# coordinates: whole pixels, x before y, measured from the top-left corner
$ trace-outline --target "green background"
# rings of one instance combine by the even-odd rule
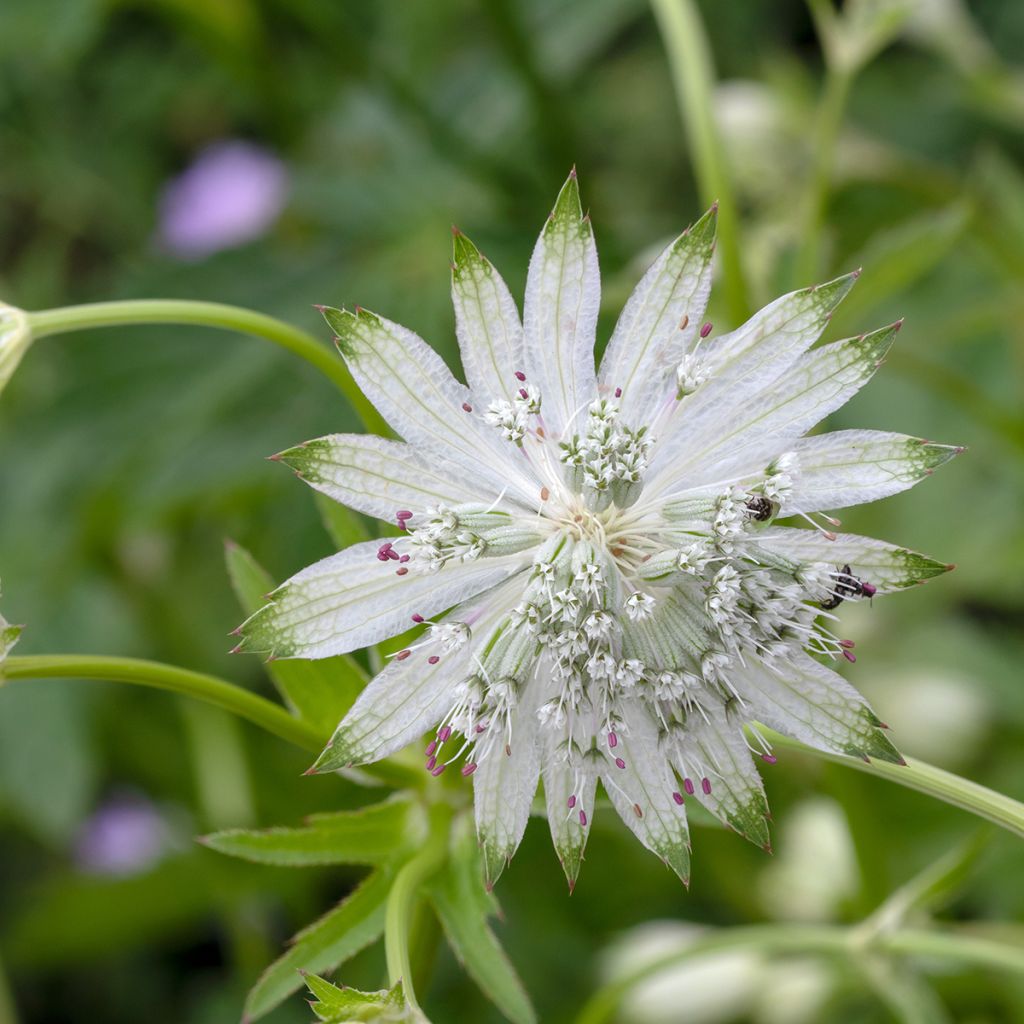
[[[448,277],[451,223],[468,233],[521,296],[531,246],[562,180],[575,163],[596,230],[604,283],[600,342],[652,251],[703,211],[657,22],[641,0],[408,0],[377,4],[307,0],[9,0],[0,11],[0,297],[27,310],[109,298],[180,297],[239,303],[284,317],[330,340],[311,304],[361,304],[417,330],[457,366]],[[925,0],[854,81],[838,141],[814,278],[866,268],[828,336],[856,333],[907,317],[885,371],[829,424],[893,429],[970,449],[917,490],[844,515],[844,525],[959,563],[958,570],[912,593],[842,611],[861,658],[845,674],[868,695],[902,749],[1018,797],[1024,794],[1023,621],[1024,607],[1024,172],[1024,8],[1015,0],[979,0],[969,8]],[[151,657],[214,672],[269,694],[259,661],[226,656],[239,613],[223,567],[223,539],[237,539],[281,579],[333,549],[307,488],[264,457],[307,438],[357,426],[337,392],[306,365],[259,341],[190,328],[122,328],[45,339],[33,348],[0,402],[0,572],[5,617],[29,625],[18,653],[79,651]],[[308,758],[277,740],[164,695],[99,684],[32,682],[0,692],[0,959],[24,1023],[199,1024],[237,1020],[245,991],[290,935],[350,889],[358,871],[260,869],[194,846],[191,836],[218,826],[294,823],[309,810],[355,805],[366,796],[335,778],[301,779]],[[506,919],[496,927],[545,1021],[568,1021],[610,971],[609,943],[636,952],[631,926],[657,919],[726,925],[790,917],[855,922],[912,873],[976,830],[968,815],[842,768],[788,754],[766,772],[777,837],[774,858],[720,829],[696,828],[689,894],[606,813],[598,819],[579,886],[570,900],[544,824],[536,820],[498,888]],[[797,1],[724,0],[700,4],[720,80],[715,109],[735,184],[741,251],[753,307],[801,284],[796,255],[816,147],[823,58],[808,10]],[[175,261],[153,244],[160,189],[203,145],[226,136],[259,140],[287,161],[293,186],[285,213],[263,239],[192,264]],[[99,879],[76,870],[72,851],[83,822],[106,796],[144,793],[165,812],[176,841],[159,865],[130,879]],[[1024,848],[1005,834],[994,837],[946,916],[977,922],[1014,921],[1024,913]],[[1024,1020],[1024,983],[1002,976],[944,969],[932,977],[953,1021]],[[500,1020],[444,951],[425,1002],[437,1022]],[[838,966],[825,974],[829,995],[808,1021],[891,1021],[857,976]],[[770,1022],[787,1001],[759,982],[748,1004],[726,1019]],[[356,959],[339,978],[372,989],[383,982],[379,948]],[[310,1017],[298,997],[267,1020],[284,1023]],[[710,312],[718,331],[732,325],[720,298]],[[832,837],[839,860],[815,852]]]

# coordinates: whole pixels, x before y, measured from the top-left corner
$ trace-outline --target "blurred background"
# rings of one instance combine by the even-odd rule
[[[605,282],[601,340],[652,251],[703,211],[658,24],[643,0],[457,0],[372,4],[343,0],[6,0],[0,14],[0,298],[27,309],[130,296],[200,298],[253,306],[327,337],[312,303],[361,304],[416,329],[457,366],[448,278],[451,223],[469,234],[521,296],[532,241],[573,163],[595,223]],[[815,175],[825,68],[812,14],[800,0],[700,3],[719,80],[713,108],[735,185],[742,263],[752,308],[789,289],[863,265],[866,271],[829,332],[849,335],[907,317],[886,370],[830,424],[893,429],[971,449],[918,489],[846,516],[843,524],[960,564],[920,591],[841,611],[861,659],[846,672],[874,704],[903,750],[1018,797],[1024,796],[1024,517],[1024,29],[1020,0],[847,3],[849,16],[878,19],[877,46],[850,80],[816,249],[807,261],[800,213]],[[216,827],[296,823],[302,814],[366,799],[336,778],[301,779],[307,756],[215,711],[155,693],[93,682],[18,682],[0,691],[0,1022],[206,1024],[237,1020],[245,992],[290,936],[352,887],[357,871],[258,869],[196,846],[193,836]],[[270,693],[257,659],[229,659],[227,634],[241,618],[223,566],[224,538],[245,544],[278,580],[333,549],[308,489],[264,457],[307,438],[358,426],[336,391],[305,364],[260,341],[195,328],[101,330],[44,339],[33,348],[0,401],[0,572],[6,618],[29,625],[18,652],[83,652],[146,656],[212,672]],[[603,980],[700,928],[774,920],[857,921],[909,876],[978,828],[969,815],[851,770],[786,753],[765,775],[774,814],[774,857],[710,826],[697,829],[689,894],[607,814],[600,817],[572,900],[539,820],[498,888],[506,919],[497,928],[545,1021],[569,1021]],[[732,957],[642,990],[622,1011],[624,1021],[872,1022],[899,1019],[839,965]],[[1004,834],[994,836],[947,916],[984,925],[1024,915],[1024,847]],[[1024,1021],[1021,980],[946,967],[930,976],[951,1021]],[[443,951],[426,1001],[437,1022],[501,1019]],[[344,982],[379,988],[384,957],[378,946],[344,968]],[[310,1018],[298,997],[265,1019],[280,1024]],[[732,325],[721,299],[711,309],[717,330]]]

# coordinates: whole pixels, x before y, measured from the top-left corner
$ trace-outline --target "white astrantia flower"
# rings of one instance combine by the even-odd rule
[[[828,751],[902,761],[860,694],[820,659],[852,658],[852,644],[830,630],[837,604],[903,589],[949,569],[948,565],[881,541],[833,532],[827,511],[880,498],[910,487],[960,450],[897,434],[855,430],[804,436],[866,383],[882,360],[900,324],[812,349],[857,274],[781,297],[732,332],[715,337],[703,319],[711,282],[714,208],[663,251],[629,298],[597,371],[593,355],[600,294],[597,253],[574,173],[562,189],[530,262],[523,319],[497,271],[461,233],[455,233],[453,291],[458,339],[468,386],[458,383],[439,356],[415,334],[366,310],[323,310],[352,374],[404,442],[359,435],[327,435],[277,456],[315,488],[361,512],[398,524],[399,538],[355,545],[296,574],[242,627],[240,648],[279,657],[321,658],[377,643],[422,622],[424,631],[369,684],[314,767],[322,772],[381,759],[432,730],[425,767],[435,775],[456,764],[472,781],[487,879],[492,884],[522,838],[539,778],[543,780],[553,842],[573,885],[591,824],[598,781],[627,826],[684,879],[689,875],[686,800],[694,798],[757,844],[768,845],[767,807],[754,759],[775,760],[755,721]]]
[[[26,313],[19,308],[0,302],[0,392],[2,392],[13,375],[33,340]]]

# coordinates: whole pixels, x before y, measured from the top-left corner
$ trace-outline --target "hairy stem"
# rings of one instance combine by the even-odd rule
[[[708,205],[717,200],[720,204],[718,219],[718,243],[721,254],[724,290],[730,317],[737,324],[745,321],[750,312],[740,250],[736,199],[723,148],[715,125],[712,94],[714,73],[711,51],[694,0],[650,0],[667,52],[670,71],[702,201]]]
[[[297,355],[321,371],[347,399],[367,429],[377,432],[387,432],[387,427],[359,389],[340,358],[312,335],[285,322],[258,312],[225,304],[186,300],[155,299],[105,302],[58,308],[28,313],[28,322],[34,338],[92,328],[157,324],[187,324],[233,331],[267,340]]]

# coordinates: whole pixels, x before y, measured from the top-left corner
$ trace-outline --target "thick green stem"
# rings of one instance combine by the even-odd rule
[[[864,761],[843,755],[816,750],[773,731],[761,729],[772,745],[795,750],[895,782],[970,812],[1024,838],[1024,804],[1010,797],[921,761],[909,758],[904,766],[876,760]]]
[[[718,245],[721,253],[724,291],[730,317],[737,324],[745,320],[750,312],[739,244],[737,205],[725,155],[714,119],[713,96],[714,69],[709,45],[694,0],[650,0],[667,52],[671,75],[702,200],[706,205],[718,200],[720,206],[718,220]]]
[[[88,304],[28,313],[29,326],[34,338],[92,328],[156,324],[189,324],[233,331],[265,339],[299,356],[322,372],[344,395],[368,430],[386,433],[387,427],[359,389],[341,359],[313,336],[289,324],[258,312],[225,304],[186,300],[158,300],[129,300]]]
[[[871,952],[894,955],[909,955],[948,960],[974,966],[1024,973],[1024,949],[1009,944],[958,932],[909,929],[876,936],[869,945],[863,944],[856,929],[837,927],[788,924],[772,924],[736,928],[708,933],[684,948],[653,960],[602,989],[586,1004],[576,1020],[576,1024],[601,1024],[612,1019],[623,997],[634,986],[662,971],[700,956],[717,952],[743,950],[763,955],[822,955],[856,957]]]
[[[825,82],[816,120],[814,160],[802,230],[802,240],[796,264],[796,284],[801,287],[814,283],[819,276],[825,211],[831,189],[837,144],[853,75],[852,71],[842,66],[831,65],[827,68]]]
[[[415,1010],[420,1010],[413,987],[413,976],[410,952],[410,938],[413,922],[413,917],[421,886],[444,866],[447,850],[451,808],[445,804],[436,804],[430,810],[428,837],[418,854],[405,864],[397,874],[388,897],[385,915],[385,953],[390,986],[401,982],[406,1000]]]
[[[87,679],[130,683],[175,692],[224,709],[305,750],[320,754],[328,738],[310,724],[294,717],[279,705],[220,678],[171,665],[131,658],[81,655],[11,656],[0,664],[0,683],[17,680],[48,678]],[[419,784],[421,774],[408,767],[389,761],[381,761],[362,770],[391,785],[406,786]]]

